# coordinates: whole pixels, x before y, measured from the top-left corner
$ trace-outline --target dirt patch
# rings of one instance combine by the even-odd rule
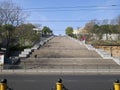
[[[112,54],[113,57],[120,57],[120,46],[96,46],[95,48],[103,49],[105,51],[110,54]]]

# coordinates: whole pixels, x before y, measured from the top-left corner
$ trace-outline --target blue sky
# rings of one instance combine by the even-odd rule
[[[24,9],[35,8],[43,8],[41,9],[35,9],[31,11],[31,9],[29,10],[32,12],[29,12],[30,16],[27,19],[29,22],[37,24],[41,24],[43,26],[47,26],[51,28],[55,34],[64,34],[65,32],[65,28],[69,26],[74,27],[72,28],[77,29],[79,27],[84,27],[85,24],[91,20],[95,19],[100,20],[107,19],[111,19],[116,18],[119,14],[120,16],[120,0],[11,0],[21,6]],[[81,20],[78,22],[63,22],[62,20],[70,20],[74,21],[77,20]],[[60,20],[62,21],[60,22],[49,22],[52,20]],[[0,0],[1,1],[6,1],[4,0]],[[39,21],[40,19],[42,21]],[[118,6],[113,6],[116,5]],[[47,22],[42,22],[45,21]],[[36,21],[37,19],[38,21]]]

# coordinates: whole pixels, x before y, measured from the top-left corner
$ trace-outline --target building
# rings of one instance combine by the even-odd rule
[[[120,34],[103,34],[102,39],[103,40],[119,40],[120,36]]]
[[[34,28],[32,29],[38,33],[41,33],[42,32],[41,28]]]
[[[73,30],[73,34],[78,35],[80,31],[78,30]]]
[[[73,30],[73,34],[77,35],[82,34],[87,34],[87,31],[83,28],[80,28]]]

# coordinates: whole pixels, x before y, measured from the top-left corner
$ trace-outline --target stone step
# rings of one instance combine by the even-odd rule
[[[116,64],[112,59],[108,59],[96,58],[29,58],[25,60],[23,60],[23,63],[30,64],[39,64],[37,63],[41,64],[45,64],[60,65],[87,65],[85,64],[89,65],[87,64],[91,65],[95,65],[93,64],[98,65],[110,65],[110,64],[114,65],[112,64],[116,65]]]

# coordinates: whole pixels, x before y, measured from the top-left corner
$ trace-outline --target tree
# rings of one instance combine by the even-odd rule
[[[117,24],[120,25],[120,15],[118,15],[117,20]]]
[[[4,42],[4,44],[6,48],[6,56],[9,57],[9,49],[12,41],[13,33],[15,29],[15,27],[9,24],[5,24],[7,25],[3,25],[2,28],[2,37],[4,38],[2,38]]]
[[[93,33],[93,29],[96,24],[95,20],[92,20],[85,25],[85,31],[86,29],[88,33]]]
[[[84,28],[87,32],[88,33],[88,37],[87,40],[89,40],[93,39],[94,35],[93,37],[94,31],[94,27],[96,24],[96,20],[92,20],[86,24]]]
[[[0,26],[7,24],[10,24],[14,26],[17,26],[24,22],[26,17],[28,16],[22,11],[22,10],[19,6],[14,3],[10,1],[2,1],[4,2],[0,2]]]
[[[37,41],[40,39],[40,33],[37,33],[32,29],[36,27],[32,24],[23,24],[18,27],[17,28],[15,31],[16,34],[19,40],[18,39],[20,46],[32,45]]]
[[[117,22],[118,28],[118,32],[120,35],[120,14],[117,18]]]
[[[118,26],[117,31],[119,35],[118,36],[118,40],[120,40],[120,15],[119,15],[116,20]]]
[[[27,16],[18,5],[17,5],[11,1],[2,1],[4,2],[0,2],[0,33],[1,43],[5,45],[3,46],[5,46],[7,50],[6,51],[8,58],[9,56],[9,49],[10,47],[13,43],[13,38],[16,39],[16,37],[14,33],[15,29],[15,27],[16,27],[22,24],[25,20]],[[1,42],[3,41],[4,43]]]
[[[70,36],[73,36],[73,28],[72,27],[68,27],[65,29],[66,35]]]
[[[87,23],[86,24],[84,29],[88,32],[86,33],[90,33],[88,35],[87,41],[89,37],[89,40],[93,40],[94,37],[95,36],[98,36],[95,38],[100,40],[103,39],[103,35],[106,35],[106,39],[108,40],[108,36],[109,34],[109,39],[113,40],[111,39],[113,39],[112,36],[114,36],[110,34],[117,34],[118,38],[117,40],[120,40],[120,14],[117,18],[110,20],[107,19],[98,21],[96,23],[96,20],[93,20]],[[93,35],[94,33],[94,36]]]
[[[42,34],[45,35],[49,35],[53,33],[53,32],[49,27],[45,26],[44,26],[42,30]]]

